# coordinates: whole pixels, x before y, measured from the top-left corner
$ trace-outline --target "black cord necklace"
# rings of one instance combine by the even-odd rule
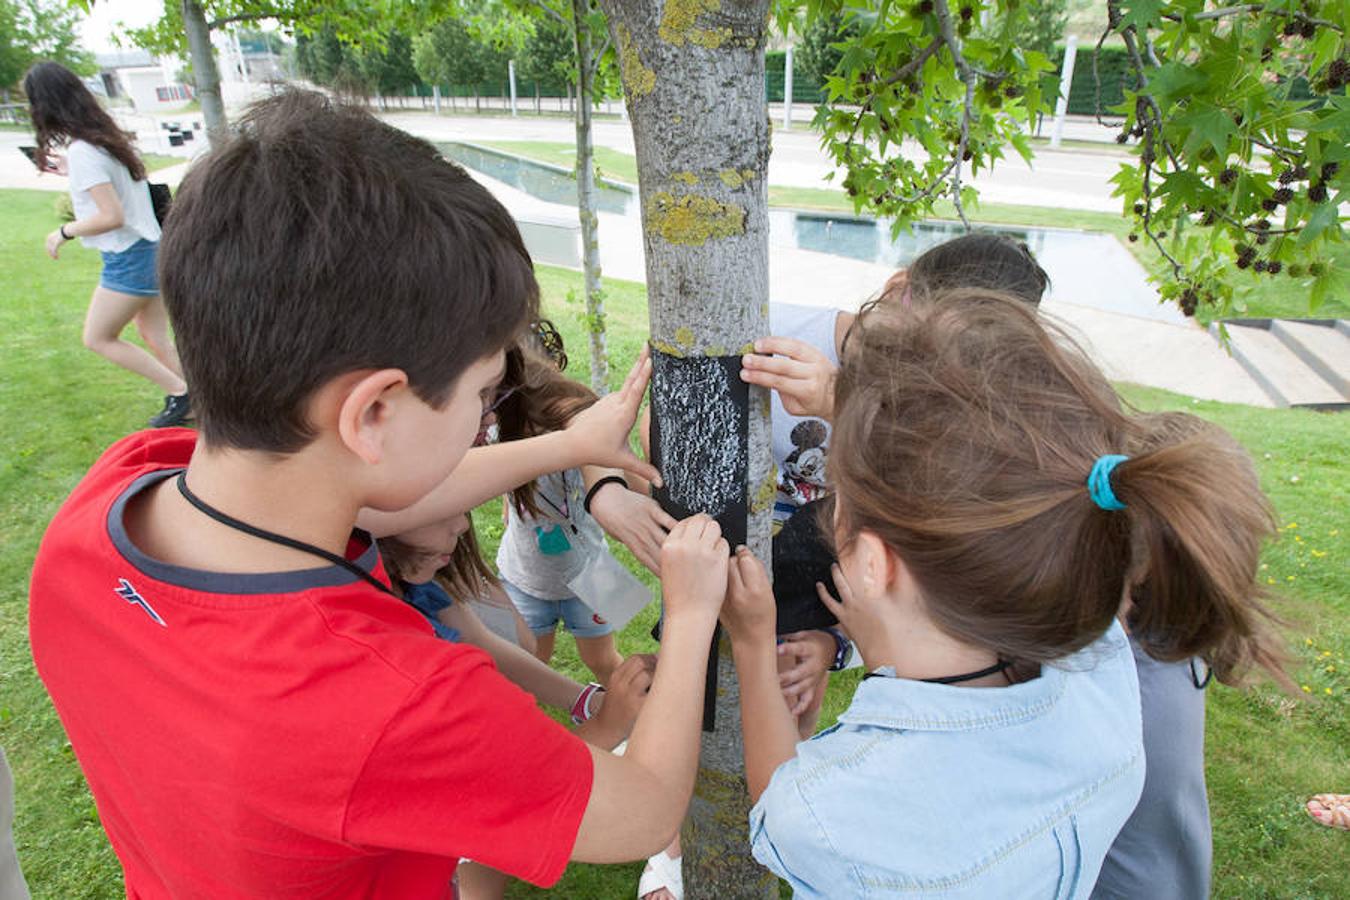
[[[570,502],[568,496],[569,491],[566,472],[562,472],[561,477],[563,486],[562,501],[561,507],[557,504],[540,488],[536,486],[536,495],[541,499],[559,515],[563,518],[573,534],[578,536],[579,530],[570,515]]]
[[[994,674],[1007,671],[1014,663],[1010,660],[1000,660],[993,665],[976,671],[956,675],[919,679],[922,682],[948,685],[972,681]],[[870,672],[864,675],[864,680],[875,677],[893,677],[880,672]]]
[[[385,593],[395,596],[390,588],[369,572],[343,557],[311,544],[268,531],[235,518],[211,506],[194,494],[188,487],[186,481],[186,469],[176,477],[178,490],[185,500],[200,512],[223,525],[257,538],[319,557],[350,572]]]

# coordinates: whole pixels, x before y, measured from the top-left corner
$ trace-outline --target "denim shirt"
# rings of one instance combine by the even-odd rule
[[[1139,694],[1134,661],[1122,628],[1115,622],[1104,636],[1084,650],[1043,669],[1038,678],[1006,688],[965,688],[888,677],[865,679],[837,725],[798,745],[796,756],[779,767],[749,817],[754,857],[791,884],[798,898],[910,897],[977,898],[1088,898],[1109,847],[1139,799],[1144,777]]]

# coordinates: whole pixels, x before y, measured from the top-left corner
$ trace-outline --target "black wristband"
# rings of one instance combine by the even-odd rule
[[[66,233],[66,225],[63,223],[59,228],[59,233],[62,238],[67,241],[73,240],[73,236]]]
[[[600,479],[590,488],[585,497],[583,504],[584,511],[589,515],[593,498],[601,488],[610,483],[618,483],[623,484],[627,490],[627,482],[623,477],[615,475],[610,475]]]

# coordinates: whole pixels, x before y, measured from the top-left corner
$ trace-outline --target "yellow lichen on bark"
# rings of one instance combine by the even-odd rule
[[[631,32],[625,25],[619,24],[616,29],[619,37],[619,59],[623,83],[631,97],[636,101],[651,93],[655,85],[655,73],[641,62],[637,49],[633,43]]]
[[[711,49],[717,49],[731,39],[733,33],[730,27],[699,28],[694,25],[700,15],[720,10],[720,0],[667,0],[663,9],[658,31],[659,38],[678,47],[686,42]]]
[[[671,176],[672,180],[680,182],[692,187],[698,185],[698,176],[691,172],[687,171],[681,171],[675,173]]]
[[[679,358],[683,358],[685,354],[680,348],[673,343],[657,339],[653,339],[649,342],[652,349],[660,352],[668,356]]]
[[[710,240],[744,234],[746,213],[744,208],[734,204],[723,203],[711,197],[697,194],[675,195],[666,191],[656,192],[646,205],[646,219],[648,229],[671,243],[694,246],[700,246]]]
[[[737,189],[743,186],[744,180],[740,173],[733,169],[724,169],[718,172],[718,176],[724,185],[732,189]]]
[[[749,504],[751,513],[761,512],[772,507],[776,497],[777,485],[777,472],[772,466],[766,477],[760,484]]]
[[[686,348],[692,348],[696,340],[695,335],[692,329],[686,326],[676,329],[674,336],[676,343]]]

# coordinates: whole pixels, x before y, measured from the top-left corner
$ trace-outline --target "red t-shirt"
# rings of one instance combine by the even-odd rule
[[[436,639],[421,614],[338,566],[256,576],[216,573],[170,566],[144,556],[128,540],[121,521],[126,498],[185,467],[196,443],[192,431],[168,430],[131,435],[107,450],[64,504],[43,539],[31,577],[30,635],[34,658],[84,771],[133,898],[446,898],[458,857],[468,857],[538,885],[553,884],[566,866],[590,792],[593,770],[586,745],[539,711],[532,698],[499,675],[485,652]],[[383,577],[373,545],[354,540],[348,557]]]

